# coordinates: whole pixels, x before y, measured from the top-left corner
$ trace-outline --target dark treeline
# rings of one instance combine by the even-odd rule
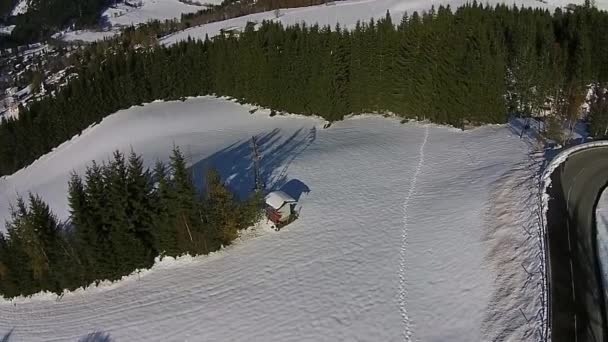
[[[178,24],[179,29],[183,29],[189,27],[233,18],[261,12],[275,10],[285,8],[293,8],[319,5],[333,2],[333,0],[224,0],[220,5],[212,6],[207,9],[192,13],[186,13],[181,15],[181,20]],[[276,13],[280,16],[280,11]]]
[[[10,37],[0,37],[0,43],[8,47],[47,39],[53,34],[73,24],[78,28],[97,27],[106,23],[100,22],[102,12],[111,5],[122,2],[121,0],[30,0],[30,5],[27,12],[10,19],[8,23],[17,24]],[[155,21],[152,25],[157,27],[157,34],[163,35],[193,26],[276,9],[301,7],[325,4],[328,0],[224,0],[221,4],[207,7],[196,12],[183,14],[179,20]],[[9,15],[16,2],[12,0],[0,0],[0,19]],[[190,0],[181,0],[186,3],[190,3]]]
[[[522,9],[500,5],[489,7],[473,3],[453,11],[447,6],[421,14],[414,13],[394,24],[389,14],[382,20],[358,25],[351,30],[301,26],[285,27],[268,21],[255,30],[252,23],[238,36],[222,35],[211,40],[184,42],[168,47],[134,49],[127,41],[107,49],[88,48],[81,59],[78,78],[54,96],[42,100],[21,111],[19,119],[0,124],[0,174],[9,174],[33,161],[93,123],[122,108],[158,99],[179,99],[185,96],[208,94],[229,95],[241,100],[289,112],[320,115],[330,120],[338,120],[351,113],[390,111],[405,118],[417,118],[457,126],[505,122],[510,112],[526,116],[535,115],[546,108],[547,97],[553,99],[550,109],[556,119],[573,122],[589,85],[608,81],[608,13],[588,6],[580,6],[570,11],[552,13],[538,9]],[[605,114],[597,113],[591,117],[593,132],[604,132],[606,127],[597,128]]]
[[[109,162],[101,165],[94,163],[87,170],[84,179],[74,173],[69,185],[70,220],[65,224],[60,222],[41,198],[31,194],[27,201],[19,199],[12,210],[12,217],[7,223],[7,235],[0,234],[0,294],[9,297],[32,294],[44,290],[60,293],[65,289],[74,289],[104,279],[115,280],[136,270],[150,267],[158,255],[177,256],[186,253],[196,255],[209,253],[231,243],[237,236],[238,230],[249,226],[258,218],[258,198],[255,194],[248,202],[237,202],[231,192],[225,187],[216,171],[210,170],[205,178],[206,184],[204,194],[199,196],[193,184],[182,154],[176,148],[169,165],[158,163],[152,172],[143,168],[142,159],[132,152],[127,159],[117,151]]]
[[[30,0],[27,12],[12,19],[12,23],[17,25],[11,35],[11,39],[19,43],[23,43],[44,40],[54,33],[66,27],[71,24],[81,28],[98,24],[99,19],[101,12],[114,2],[113,0]]]

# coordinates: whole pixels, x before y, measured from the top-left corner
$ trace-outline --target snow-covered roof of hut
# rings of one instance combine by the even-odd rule
[[[296,200],[284,192],[282,191],[275,191],[268,194],[265,199],[267,205],[271,206],[273,208],[278,210],[279,209],[286,203],[293,203],[297,202]]]

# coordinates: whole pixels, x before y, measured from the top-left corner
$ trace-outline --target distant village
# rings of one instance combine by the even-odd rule
[[[80,48],[76,45],[58,44],[57,45],[37,43],[15,48],[0,50],[0,119],[14,119],[18,118],[20,107],[27,107],[31,101],[48,94],[53,94],[55,90],[66,84],[72,78],[77,74],[71,71],[69,59],[73,51]]]

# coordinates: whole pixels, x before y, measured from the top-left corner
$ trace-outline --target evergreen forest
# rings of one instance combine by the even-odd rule
[[[488,6],[474,2],[457,9],[443,6],[423,13],[412,13],[395,23],[389,12],[380,20],[361,23],[350,29],[300,25],[286,27],[274,22],[248,25],[243,33],[226,33],[212,39],[186,41],[169,46],[156,46],[154,24],[132,29],[115,41],[95,43],[80,52],[75,67],[78,77],[51,95],[20,109],[20,117],[0,122],[0,176],[13,173],[117,110],[159,99],[172,101],[207,94],[222,95],[282,112],[318,115],[332,122],[359,113],[391,113],[407,119],[423,120],[460,127],[506,122],[511,115],[530,117],[550,112],[547,120],[558,126],[571,125],[579,119],[580,108],[591,88],[589,125],[593,136],[608,136],[608,12],[598,10],[589,4],[555,12],[502,5]],[[126,156],[117,152],[112,160],[102,164],[93,163],[82,177],[74,174],[69,185],[70,221],[61,223],[42,199],[33,194],[15,203],[5,236],[0,236],[0,293],[8,297],[46,290],[58,293],[105,279],[115,280],[138,269],[150,267],[158,255],[206,254],[230,243],[240,230],[257,220],[259,197],[243,202],[236,201],[215,170],[206,175],[206,191],[197,194],[181,153],[177,147],[168,166],[159,162],[153,170],[145,170],[141,158],[133,153]],[[149,37],[151,44],[135,44],[134,37]]]
[[[489,123],[504,123],[510,114],[535,115],[547,107],[547,98],[553,99],[549,109],[562,121],[572,121],[591,84],[605,85],[608,80],[608,13],[586,5],[564,12],[558,9],[553,14],[545,10],[510,7],[503,5],[492,7],[474,3],[454,10],[449,7],[440,7],[424,13],[407,15],[398,23],[393,22],[388,12],[385,19],[358,24],[353,30],[299,25],[284,28],[280,23],[266,22],[255,30],[252,23],[239,36],[227,34],[201,41],[190,40],[170,46],[139,48],[120,40],[108,48],[99,49],[94,45],[84,51],[77,66],[79,77],[57,93],[22,109],[18,119],[0,123],[0,175],[9,174],[25,166],[89,126],[118,110],[158,99],[174,100],[189,96],[213,94],[230,96],[239,100],[287,112],[319,115],[331,121],[362,112],[390,112],[405,118],[423,119],[459,127]],[[608,123],[605,109],[591,114],[591,131],[602,135]],[[604,108],[605,92],[599,91],[598,108]]]
[[[12,209],[11,218],[6,224],[7,234],[0,234],[0,294],[6,298],[46,291],[60,294],[66,289],[71,290],[102,280],[116,280],[135,271],[151,267],[158,256],[177,256],[187,253],[192,255],[207,254],[231,243],[237,236],[239,230],[251,226],[259,217],[259,196],[254,194],[249,200],[240,203],[225,186],[216,170],[211,169],[205,176],[205,191],[199,196],[194,186],[183,156],[179,149],[175,148],[169,164],[157,163],[153,170],[144,169],[141,157],[132,152],[126,157],[118,151],[108,163],[98,164],[93,162],[83,177],[73,174],[69,184],[70,219],[66,222],[60,222],[43,200],[32,193],[26,199],[19,199]]]

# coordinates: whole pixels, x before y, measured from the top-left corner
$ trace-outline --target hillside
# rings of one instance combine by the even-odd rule
[[[304,22],[310,25],[317,23],[322,26],[327,25],[333,28],[338,24],[343,28],[353,29],[358,21],[367,21],[371,18],[379,19],[385,16],[389,10],[394,22],[399,22],[405,12],[411,14],[415,11],[429,10],[432,6],[449,5],[454,9],[464,4],[472,2],[468,0],[430,0],[426,1],[408,0],[348,0],[346,1],[337,1],[331,5],[326,5],[280,10],[280,15],[277,19],[274,11],[265,12],[198,26],[181,31],[163,39],[163,44],[172,44],[178,41],[185,40],[189,37],[196,39],[204,39],[206,35],[212,37],[219,34],[221,30],[243,30],[248,22],[260,23],[264,20],[278,21],[286,25],[291,25]],[[538,0],[509,0],[499,1],[493,0],[491,1],[483,1],[484,4],[509,3],[520,6],[546,8],[552,11],[557,7],[564,7],[571,3],[583,4],[585,0],[550,0],[542,2]],[[595,5],[601,9],[608,9],[608,0],[598,0]]]
[[[267,110],[249,114],[248,108],[217,98],[204,97],[180,102],[155,103],[120,111],[16,174],[0,179],[0,216],[6,219],[8,206],[18,192],[37,191],[63,219],[67,217],[66,184],[70,171],[81,172],[90,159],[103,160],[116,148],[141,152],[146,161],[167,160],[173,144],[180,145],[193,168],[195,180],[210,165],[217,166],[230,187],[241,193],[253,188],[250,137],[257,136],[262,156],[262,176],[270,189],[282,188],[300,198],[300,219],[278,233],[266,231],[263,224],[247,234],[242,242],[218,254],[160,264],[153,270],[115,284],[70,294],[56,300],[54,295],[0,302],[0,332],[12,331],[14,340],[41,341],[72,341],[93,333],[116,340],[139,341],[159,340],[304,341],[369,340],[473,341],[501,339],[536,341],[543,330],[543,316],[525,322],[542,308],[542,288],[524,271],[538,268],[536,240],[528,238],[525,228],[534,231],[535,169],[529,146],[506,126],[491,126],[465,131],[421,123],[400,124],[398,120],[372,116],[353,117],[323,130],[323,120],[290,115],[270,118]]]
[[[206,7],[203,6],[187,4],[178,0],[146,0],[141,2],[141,6],[135,8],[131,6],[123,4],[119,4],[115,7],[111,7],[102,13],[102,18],[108,22],[112,26],[117,25],[124,26],[135,25],[146,22],[150,20],[159,20],[163,21],[169,19],[179,19],[182,14],[196,12]],[[211,0],[204,3],[211,2],[218,3],[218,0]]]

